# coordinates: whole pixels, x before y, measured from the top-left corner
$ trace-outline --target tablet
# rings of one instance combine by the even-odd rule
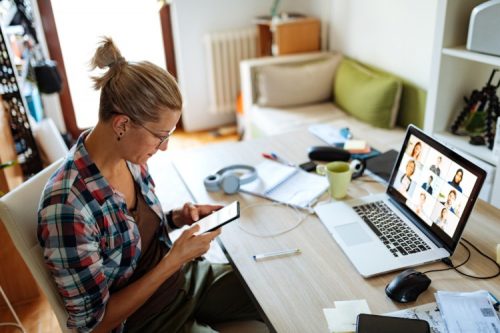
[[[373,173],[383,179],[386,183],[389,181],[390,177],[398,156],[399,152],[392,149],[388,151],[381,154],[377,156],[366,160],[366,168]]]
[[[213,212],[209,215],[198,221],[197,224],[200,225],[200,229],[196,234],[201,234],[207,232],[213,231],[221,227],[226,224],[235,220],[240,217],[240,207],[238,201],[235,201],[230,204],[218,210]]]

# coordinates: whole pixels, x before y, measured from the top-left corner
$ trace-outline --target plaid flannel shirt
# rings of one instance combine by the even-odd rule
[[[87,133],[83,133],[64,161],[61,167],[52,175],[44,189],[39,208],[38,223],[38,238],[42,247],[46,264],[51,272],[69,315],[67,326],[82,332],[92,331],[102,319],[111,293],[123,286],[136,268],[141,251],[140,235],[133,218],[129,213],[123,196],[113,189],[90,158],[83,143]],[[159,201],[154,192],[154,183],[145,165],[141,166],[127,163],[135,182],[139,185],[146,202],[160,218],[163,232],[159,239],[168,244],[167,222]],[[113,331],[122,332],[123,323]]]

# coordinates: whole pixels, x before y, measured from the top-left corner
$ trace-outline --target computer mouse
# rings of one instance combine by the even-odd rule
[[[311,146],[308,151],[308,155],[311,160],[330,162],[331,161],[347,161],[351,158],[351,154],[347,151],[343,149],[331,146]]]
[[[411,302],[416,300],[418,296],[428,288],[431,283],[430,278],[426,275],[413,269],[407,269],[399,274],[387,285],[385,290],[387,295],[392,299],[398,302],[403,303]]]

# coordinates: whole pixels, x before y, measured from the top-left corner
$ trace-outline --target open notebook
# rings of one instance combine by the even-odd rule
[[[256,166],[258,179],[250,183],[241,186],[241,191],[266,198],[271,200],[305,208],[307,207],[327,190],[328,186],[328,182],[326,178],[312,173],[308,173],[297,167],[290,166],[266,159]]]

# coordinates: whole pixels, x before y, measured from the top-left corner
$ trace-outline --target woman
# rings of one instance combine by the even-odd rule
[[[419,196],[419,201],[415,209],[415,213],[419,215],[423,214],[424,205],[426,200],[426,194],[422,192],[421,192]]]
[[[415,161],[413,160],[408,160],[406,167],[405,173],[401,176],[400,181],[400,188],[399,188],[401,192],[408,192],[411,184],[412,178],[411,178],[414,173],[415,169]]]
[[[51,178],[45,188],[40,206],[38,235],[46,261],[69,313],[68,326],[82,332],[124,331],[129,332],[178,332],[214,332],[207,324],[232,320],[260,318],[251,302],[228,265],[212,265],[202,260],[196,260],[208,250],[212,240],[220,234],[220,230],[198,235],[199,226],[188,227],[172,245],[167,230],[188,226],[221,206],[184,204],[183,208],[164,213],[154,192],[154,184],[145,165],[149,158],[159,150],[164,151],[180,117],[182,102],[180,92],[174,80],[166,71],[148,62],[129,63],[121,55],[110,38],[105,38],[92,59],[92,67],[107,68],[107,72],[94,78],[95,88],[101,90],[98,124],[82,134],[62,165]]]
[[[418,161],[419,160],[422,147],[422,145],[420,141],[416,142],[412,150],[411,155],[412,158]]]
[[[447,218],[448,210],[445,206],[445,208],[442,208],[440,214],[436,220],[435,222],[440,228],[444,229],[447,223]]]
[[[461,182],[463,177],[463,171],[460,167],[456,172],[452,180],[448,182],[448,183],[456,189],[461,193],[462,193],[462,189],[460,185]]]

